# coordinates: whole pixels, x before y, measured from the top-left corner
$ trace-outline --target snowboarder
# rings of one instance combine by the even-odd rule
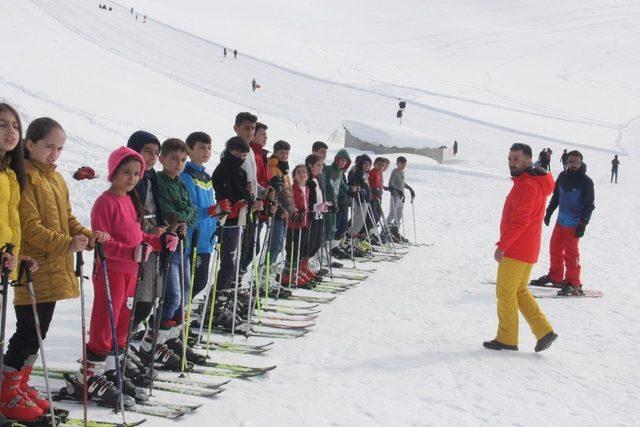
[[[238,52],[237,51],[235,48],[233,52],[234,58],[235,60],[237,57]]]
[[[615,183],[617,183],[618,175],[618,168],[620,164],[620,162],[618,159],[618,155],[614,155],[614,157],[612,161],[611,162],[612,166],[611,171],[611,183],[613,183],[614,182],[614,178],[615,176]]]
[[[500,227],[500,238],[493,258],[499,263],[498,269],[496,290],[499,324],[496,338],[483,343],[484,347],[495,350],[518,350],[518,309],[523,314],[537,339],[536,352],[547,349],[558,336],[554,333],[553,329],[528,288],[529,278],[533,265],[538,259],[541,237],[541,227],[546,199],[553,191],[553,179],[551,174],[541,168],[532,167],[532,148],[526,144],[516,143],[511,146],[508,158],[510,172],[513,182],[513,186],[505,201]]]
[[[586,226],[589,222],[594,206],[594,183],[586,174],[586,165],[583,161],[583,156],[579,151],[575,150],[568,153],[567,170],[560,173],[556,182],[553,194],[546,211],[544,219],[545,225],[549,226],[552,214],[559,206],[559,212],[556,224],[553,230],[550,245],[550,268],[548,274],[538,279],[539,284],[551,283],[562,288],[557,295],[578,295],[582,294],[580,275],[579,239],[583,237]]]
[[[453,151],[454,156],[456,156],[458,151],[458,145],[457,140],[454,140]]]
[[[255,79],[256,78],[253,78],[251,83],[252,87],[252,91],[254,92],[256,91],[257,83]]]
[[[62,175],[55,171],[57,161],[66,141],[66,135],[59,123],[49,118],[37,118],[29,125],[25,137],[25,172],[27,177],[21,196],[19,208],[22,240],[21,252],[33,255],[39,269],[33,273],[33,283],[36,299],[36,304],[42,337],[45,338],[54,313],[56,301],[78,297],[78,288],[73,266],[73,253],[93,248],[96,238],[102,242],[109,238],[108,234],[99,232],[93,233],[79,223],[71,212],[68,189]],[[16,314],[16,331],[10,340],[5,358],[4,375],[22,375],[20,389],[45,413],[49,411],[49,400],[27,384],[40,349],[36,334],[33,333],[35,326],[33,310],[28,292],[24,287],[15,287],[14,307]],[[12,392],[2,393],[2,407],[9,406],[6,400]],[[60,247],[67,249],[61,252]]]
[[[563,170],[566,170],[567,166],[568,156],[567,149],[564,149],[560,159],[563,166]]]

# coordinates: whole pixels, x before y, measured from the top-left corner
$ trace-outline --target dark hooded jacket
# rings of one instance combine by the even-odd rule
[[[223,156],[221,161],[212,174],[212,182],[215,193],[216,201],[219,201],[227,199],[232,205],[236,202],[242,200],[246,200],[248,204],[251,202],[251,196],[247,191],[247,174],[241,167],[244,160],[235,156],[228,151],[226,151]],[[237,223],[237,219],[227,219],[227,225],[231,225]]]
[[[565,227],[576,227],[581,223],[586,225],[589,221],[593,210],[595,209],[594,202],[594,185],[592,179],[586,175],[587,166],[584,162],[577,172],[573,172],[568,169],[560,173],[556,181],[552,197],[547,208],[547,216],[551,216],[555,210],[559,205],[559,211],[557,221],[558,224]]]
[[[360,201],[368,201],[370,198],[370,189],[368,183],[368,174],[363,169],[363,164],[368,161],[371,165],[371,159],[367,154],[363,154],[356,157],[354,167],[349,172],[347,181],[349,187],[356,186],[360,187]],[[349,191],[349,195],[357,200],[358,200],[358,193]]]
[[[155,225],[161,226],[165,223],[159,203],[160,198],[157,175],[155,169],[150,170],[145,171],[143,176],[138,183],[135,188],[140,198],[141,203],[143,207],[148,207],[147,200],[146,201],[149,185],[151,188],[151,193],[155,202]],[[140,153],[144,145],[151,143],[156,144],[160,150],[161,145],[157,137],[149,132],[140,130],[133,133],[130,137],[127,143],[127,147],[132,149],[137,152]],[[149,224],[149,221],[143,221],[143,224]],[[147,229],[144,231],[148,232],[151,231]]]

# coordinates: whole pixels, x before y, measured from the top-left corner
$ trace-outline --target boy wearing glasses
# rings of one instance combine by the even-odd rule
[[[550,266],[549,273],[536,281],[539,286],[550,283],[557,287],[561,288],[557,295],[573,296],[582,294],[582,286],[580,278],[579,247],[579,239],[584,236],[586,226],[589,222],[594,207],[594,185],[592,179],[586,175],[586,165],[580,152],[576,150],[568,153],[567,169],[558,176],[552,197],[547,208],[544,220],[545,225],[549,225],[553,212],[559,207],[558,217],[552,235],[550,245]]]

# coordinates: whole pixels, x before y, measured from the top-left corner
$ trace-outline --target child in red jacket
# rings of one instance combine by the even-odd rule
[[[294,168],[292,173],[294,182],[292,186],[295,207],[294,213],[289,219],[285,246],[286,254],[285,265],[281,279],[281,284],[285,286],[300,286],[305,284],[305,281],[297,272],[299,264],[299,245],[302,239],[302,233],[309,227],[309,217],[308,213],[309,193],[307,185],[308,176],[306,166],[301,163]]]
[[[108,162],[108,179],[112,186],[95,201],[91,214],[92,229],[109,233],[112,239],[104,243],[104,250],[116,328],[117,340],[120,349],[125,347],[138,273],[139,264],[146,261],[151,252],[165,249],[174,252],[178,243],[177,236],[170,234],[161,236],[144,233],[141,228],[142,207],[137,193],[134,189],[144,171],[144,160],[140,154],[128,147],[120,147],[111,153]],[[104,274],[100,262],[95,262],[92,280],[94,287],[94,298],[90,326],[90,333],[87,345],[87,370],[86,374],[90,398],[112,406],[117,404],[119,393],[115,385],[115,358],[112,352],[112,333],[109,322]],[[67,391],[82,399],[84,375],[81,369],[75,377],[67,377]],[[123,378],[123,393],[135,397],[135,386],[129,381]],[[132,405],[132,400],[125,397],[125,402]]]

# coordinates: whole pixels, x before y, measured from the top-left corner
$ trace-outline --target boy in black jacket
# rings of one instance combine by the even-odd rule
[[[241,167],[247,157],[250,150],[249,144],[243,139],[239,137],[233,137],[227,141],[226,148],[221,161],[212,174],[212,181],[217,204],[223,206],[222,211],[228,213],[219,223],[220,254],[219,269],[217,277],[217,291],[214,324],[229,328],[232,322],[233,300],[233,292],[236,269],[236,262],[238,247],[238,239],[240,231],[238,224],[239,215],[245,215],[246,209],[251,200],[251,195],[246,172]]]

